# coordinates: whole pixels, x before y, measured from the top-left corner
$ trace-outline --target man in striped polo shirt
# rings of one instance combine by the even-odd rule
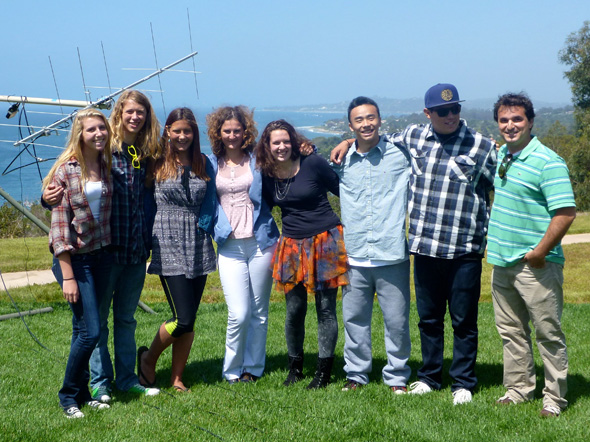
[[[515,404],[534,399],[535,369],[529,323],[535,327],[537,345],[544,365],[545,381],[542,416],[558,416],[567,405],[566,399],[568,362],[565,338],[561,325],[563,302],[563,271],[564,257],[560,242],[575,218],[575,202],[568,169],[563,159],[531,135],[535,113],[530,99],[522,93],[501,95],[494,107],[494,118],[506,143],[498,152],[498,167],[494,182],[495,192],[488,233],[488,262],[494,265],[492,276],[492,292],[497,329],[503,341],[504,355],[504,385],[508,391],[496,401],[501,404]]]

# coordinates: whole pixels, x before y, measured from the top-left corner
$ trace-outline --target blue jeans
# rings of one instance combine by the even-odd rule
[[[102,387],[110,388],[114,376],[113,367],[108,349],[108,317],[112,300],[113,310],[113,326],[116,380],[116,388],[125,392],[140,381],[135,373],[136,347],[135,336],[136,322],[134,315],[139,301],[145,278],[147,264],[143,263],[130,265],[113,264],[110,278],[104,288],[104,292],[100,294],[100,340],[90,359],[91,375],[91,388]]]
[[[450,390],[455,391],[461,388],[473,391],[478,382],[475,372],[478,342],[477,320],[478,316],[478,302],[480,297],[482,264],[480,257],[463,257],[452,259],[444,259],[415,255],[414,264],[414,274],[417,308],[420,319],[419,324],[423,365],[418,371],[418,379],[434,389],[441,389],[444,345],[444,319],[448,303],[454,335],[452,363],[449,372],[454,381]]]
[[[364,384],[369,382],[368,374],[372,369],[372,351],[371,324],[375,292],[383,315],[384,324],[385,346],[387,357],[387,365],[382,369],[383,382],[389,386],[406,386],[411,370],[407,363],[410,356],[411,346],[409,327],[410,293],[409,280],[411,263],[407,260],[399,264],[376,267],[365,267],[351,266],[349,273],[350,277],[350,284],[343,287],[343,319],[345,330],[345,343],[344,347],[345,371],[348,379]]]
[[[111,268],[112,258],[110,254],[103,251],[90,254],[72,255],[71,259],[74,276],[78,285],[80,296],[77,302],[69,304],[73,314],[72,321],[72,333],[71,346],[62,387],[59,392],[60,405],[65,409],[74,406],[80,406],[92,398],[88,389],[89,375],[88,365],[90,357],[98,342],[100,331],[98,306],[99,302],[99,293],[103,289]],[[58,283],[63,287],[63,279],[58,259],[54,258],[52,270]]]

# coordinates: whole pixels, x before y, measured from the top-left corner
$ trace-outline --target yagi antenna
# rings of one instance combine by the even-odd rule
[[[153,48],[155,61],[156,65],[156,69],[158,69],[158,63],[156,50],[155,43],[154,34],[152,24],[150,21],[150,27],[152,39]],[[164,115],[168,115],[167,114],[164,101],[164,96],[162,92],[161,96],[162,104],[164,112]],[[161,79],[159,75],[158,76],[158,81],[160,89],[162,89]]]
[[[193,51],[192,33],[191,29],[190,20],[189,10],[187,7],[187,17],[189,32],[190,49]],[[194,76],[195,84],[197,99],[199,99],[198,85],[197,84],[196,67],[194,59],[192,60]]]
[[[86,87],[82,63],[80,51],[79,47],[77,47],[77,51],[82,80],[83,87],[84,93],[87,98],[88,101],[91,102],[90,92]]]
[[[164,72],[190,58],[196,56],[199,52],[193,52],[162,68],[157,70],[151,74],[136,81],[101,99],[94,103],[89,104],[83,107],[84,110],[92,107],[99,107],[112,100],[112,99],[126,90],[130,89]],[[44,127],[40,130],[14,143],[14,146],[18,146],[32,140],[44,135],[48,132],[61,124],[74,118],[78,111],[78,109],[65,117],[49,125]]]

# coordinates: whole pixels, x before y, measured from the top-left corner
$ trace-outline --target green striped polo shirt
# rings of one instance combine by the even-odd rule
[[[487,259],[490,264],[506,267],[511,266],[521,261],[525,254],[534,248],[544,236],[556,210],[565,207],[575,207],[575,201],[567,167],[564,160],[553,151],[539,142],[534,136],[529,143],[513,160],[509,165],[504,179],[500,179],[497,171],[494,179],[495,193],[489,225]],[[547,261],[563,264],[565,260],[562,248],[559,243],[546,257]],[[498,171],[507,152],[507,148],[504,144],[498,154]]]

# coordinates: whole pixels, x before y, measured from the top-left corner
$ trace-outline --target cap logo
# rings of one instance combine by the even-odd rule
[[[449,89],[445,89],[441,92],[441,96],[442,100],[447,101],[447,102],[452,100],[453,98],[453,94],[451,90]]]

